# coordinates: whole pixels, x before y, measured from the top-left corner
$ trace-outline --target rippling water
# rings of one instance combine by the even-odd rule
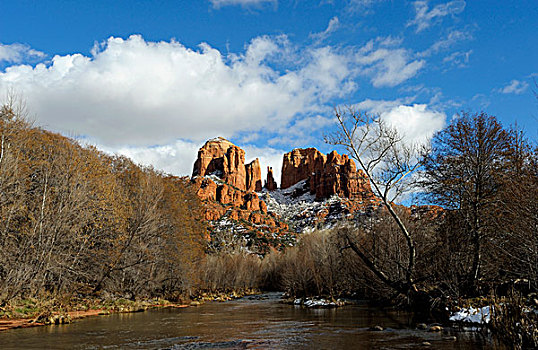
[[[48,326],[12,330],[0,333],[0,349],[7,349],[181,349],[391,349],[429,348],[434,349],[505,349],[502,346],[482,337],[479,333],[465,332],[449,329],[440,334],[410,329],[410,316],[402,312],[386,312],[364,305],[357,305],[334,309],[306,309],[279,303],[279,293],[255,297],[249,297],[225,303],[208,303],[196,308],[155,310],[131,314],[116,314],[83,319],[68,325]],[[371,331],[367,328],[379,324],[386,329],[380,332]]]

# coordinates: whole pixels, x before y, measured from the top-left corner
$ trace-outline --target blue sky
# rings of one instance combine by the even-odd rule
[[[263,167],[271,165],[279,172],[282,153],[297,147],[315,146],[327,153],[331,148],[322,142],[322,135],[333,128],[333,108],[342,104],[381,114],[412,141],[420,140],[438,130],[459,111],[482,112],[497,116],[506,126],[515,123],[524,128],[531,139],[538,140],[538,104],[533,92],[538,73],[538,3],[534,0],[512,1],[391,1],[387,0],[307,1],[262,0],[136,1],[15,1],[3,0],[0,4],[0,97],[13,90],[23,97],[36,124],[97,145],[104,150],[125,154],[140,162],[180,175],[190,173],[197,150],[205,139],[223,135],[247,150],[247,159],[259,157]]]

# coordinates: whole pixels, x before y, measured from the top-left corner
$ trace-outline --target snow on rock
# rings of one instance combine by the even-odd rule
[[[335,301],[331,301],[323,298],[319,298],[313,297],[311,298],[301,299],[299,298],[294,300],[293,304],[296,305],[300,306],[301,305],[308,308],[331,308],[341,306],[345,304],[340,300]]]
[[[307,180],[302,180],[294,185],[285,189],[278,189],[271,191],[265,190],[257,194],[267,205],[267,210],[274,213],[293,226],[296,232],[303,233],[319,228],[329,228],[338,223],[345,217],[349,219],[350,214],[346,214],[342,203],[342,199],[335,195],[322,201],[317,201],[315,194],[311,194],[308,188]],[[326,216],[320,217],[320,213],[327,213]]]
[[[470,308],[462,308],[458,311],[452,314],[449,320],[455,322],[459,322],[481,324],[486,324],[490,322],[491,314],[491,306],[485,306],[481,308],[468,307]]]

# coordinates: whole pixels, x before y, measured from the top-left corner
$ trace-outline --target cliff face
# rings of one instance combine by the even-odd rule
[[[198,152],[198,156],[193,168],[193,177],[197,176],[216,175],[225,182],[241,190],[246,190],[246,180],[245,151],[223,138],[219,137],[208,141],[205,144]]]
[[[198,158],[194,165],[191,181],[205,208],[205,219],[209,221],[212,228],[212,238],[220,232],[231,232],[235,235],[240,235],[249,242],[248,247],[253,251],[265,253],[272,247],[278,248],[295,244],[298,233],[308,231],[315,227],[330,227],[345,221],[357,224],[383,212],[384,208],[379,199],[372,192],[369,181],[361,170],[357,170],[354,161],[345,155],[340,155],[335,151],[324,155],[315,148],[295,149],[283,156],[281,180],[281,188],[278,188],[271,167],[267,167],[267,180],[262,194],[262,183],[259,159],[245,165],[245,151],[223,138],[217,138],[207,142],[198,152]],[[432,221],[443,212],[441,208],[431,207],[401,207],[407,210],[410,217],[431,217]]]
[[[246,172],[246,191],[252,191],[261,192],[262,188],[261,170],[258,158],[255,159],[255,160],[245,166]]]
[[[256,194],[262,191],[262,183],[259,159],[245,165],[245,151],[223,138],[208,140],[200,150],[193,168],[191,181],[205,207],[205,217],[211,224],[215,232],[230,230],[251,237],[256,237],[258,244],[275,247],[289,245],[295,238],[295,233],[320,224],[334,224],[339,220],[351,220],[355,215],[377,207],[379,202],[372,192],[368,181],[362,171],[357,171],[354,162],[345,155],[340,155],[334,151],[326,155],[314,148],[296,149],[284,155],[282,168],[281,189],[277,188],[271,167],[267,168],[267,179],[262,199]],[[335,194],[340,198],[330,198]],[[291,222],[292,229],[286,224]]]
[[[191,182],[195,187],[198,195],[205,207],[205,219],[216,224],[220,221],[227,222],[231,221],[240,222],[241,230],[236,230],[248,233],[255,233],[256,237],[269,241],[271,246],[280,246],[279,236],[288,234],[288,225],[282,222],[273,214],[268,213],[266,203],[257,196],[256,192],[262,191],[262,184],[260,164],[257,158],[249,164],[245,164],[245,151],[224,138],[219,138],[207,141],[198,153],[198,157],[194,164]]]
[[[207,141],[205,144],[198,152],[198,156],[193,168],[193,177],[198,176],[215,175],[220,178],[226,183],[233,186],[242,191],[262,191],[261,171],[258,158],[248,164],[245,164],[245,151],[224,138],[221,137]]]
[[[354,162],[346,155],[340,155],[335,151],[325,155],[314,148],[309,148],[305,149],[296,149],[284,155],[283,160],[281,182],[281,188],[285,189],[292,186],[302,180],[306,180],[311,194],[315,194],[317,200],[327,199],[333,195],[337,195],[342,198],[364,201],[375,199],[368,180],[361,170],[357,170]]]
[[[327,158],[315,148],[308,148],[306,149],[295,149],[283,155],[283,159],[281,177],[281,188],[284,189],[290,187],[303,180],[308,179],[314,174],[323,172],[323,168]]]

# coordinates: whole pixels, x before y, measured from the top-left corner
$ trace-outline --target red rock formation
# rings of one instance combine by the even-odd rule
[[[250,163],[245,165],[246,173],[246,191],[253,191],[260,192],[262,189],[261,170],[258,158]]]
[[[277,184],[275,180],[274,179],[272,167],[267,167],[267,179],[265,184],[265,188],[270,191],[276,190],[277,188]]]
[[[340,155],[334,151],[325,156],[315,148],[308,148],[306,149],[296,149],[284,155],[283,160],[281,183],[281,188],[285,189],[303,180],[307,180],[308,185],[310,189],[310,193],[316,195],[316,199],[320,200],[325,199],[333,195],[337,195],[343,198],[348,198],[356,200],[371,200],[375,198],[371,190],[370,184],[364,174],[361,170],[357,171],[355,164],[347,155]]]
[[[229,204],[235,207],[240,207],[244,204],[243,197],[243,192],[235,189],[235,188],[227,184],[220,184],[216,189],[216,193],[215,200],[222,204]]]
[[[321,174],[324,165],[326,161],[325,156],[315,148],[309,148],[305,149],[295,149],[285,154],[283,158],[283,161],[281,177],[281,188],[284,189],[292,186],[302,180],[309,179],[312,175],[317,173]]]
[[[199,151],[198,156],[193,168],[193,177],[198,176],[204,176],[213,174],[218,176],[225,182],[241,190],[246,190],[246,182],[245,151],[223,138],[219,137],[218,138],[207,141]]]
[[[258,158],[248,165],[244,165],[245,151],[222,138],[218,138],[209,141],[199,150],[197,159],[194,165],[193,174],[191,181],[196,188],[197,194],[204,204],[206,209],[205,218],[210,221],[216,221],[225,215],[232,220],[245,220],[257,225],[265,225],[277,229],[274,218],[267,213],[267,206],[254,191],[262,191],[261,171]],[[221,179],[220,181],[213,178],[203,177],[207,175],[214,175]]]
[[[197,190],[196,193],[199,198],[203,201],[216,201],[217,184],[214,182],[212,180],[200,177],[196,177],[198,178],[193,178],[192,182]]]

